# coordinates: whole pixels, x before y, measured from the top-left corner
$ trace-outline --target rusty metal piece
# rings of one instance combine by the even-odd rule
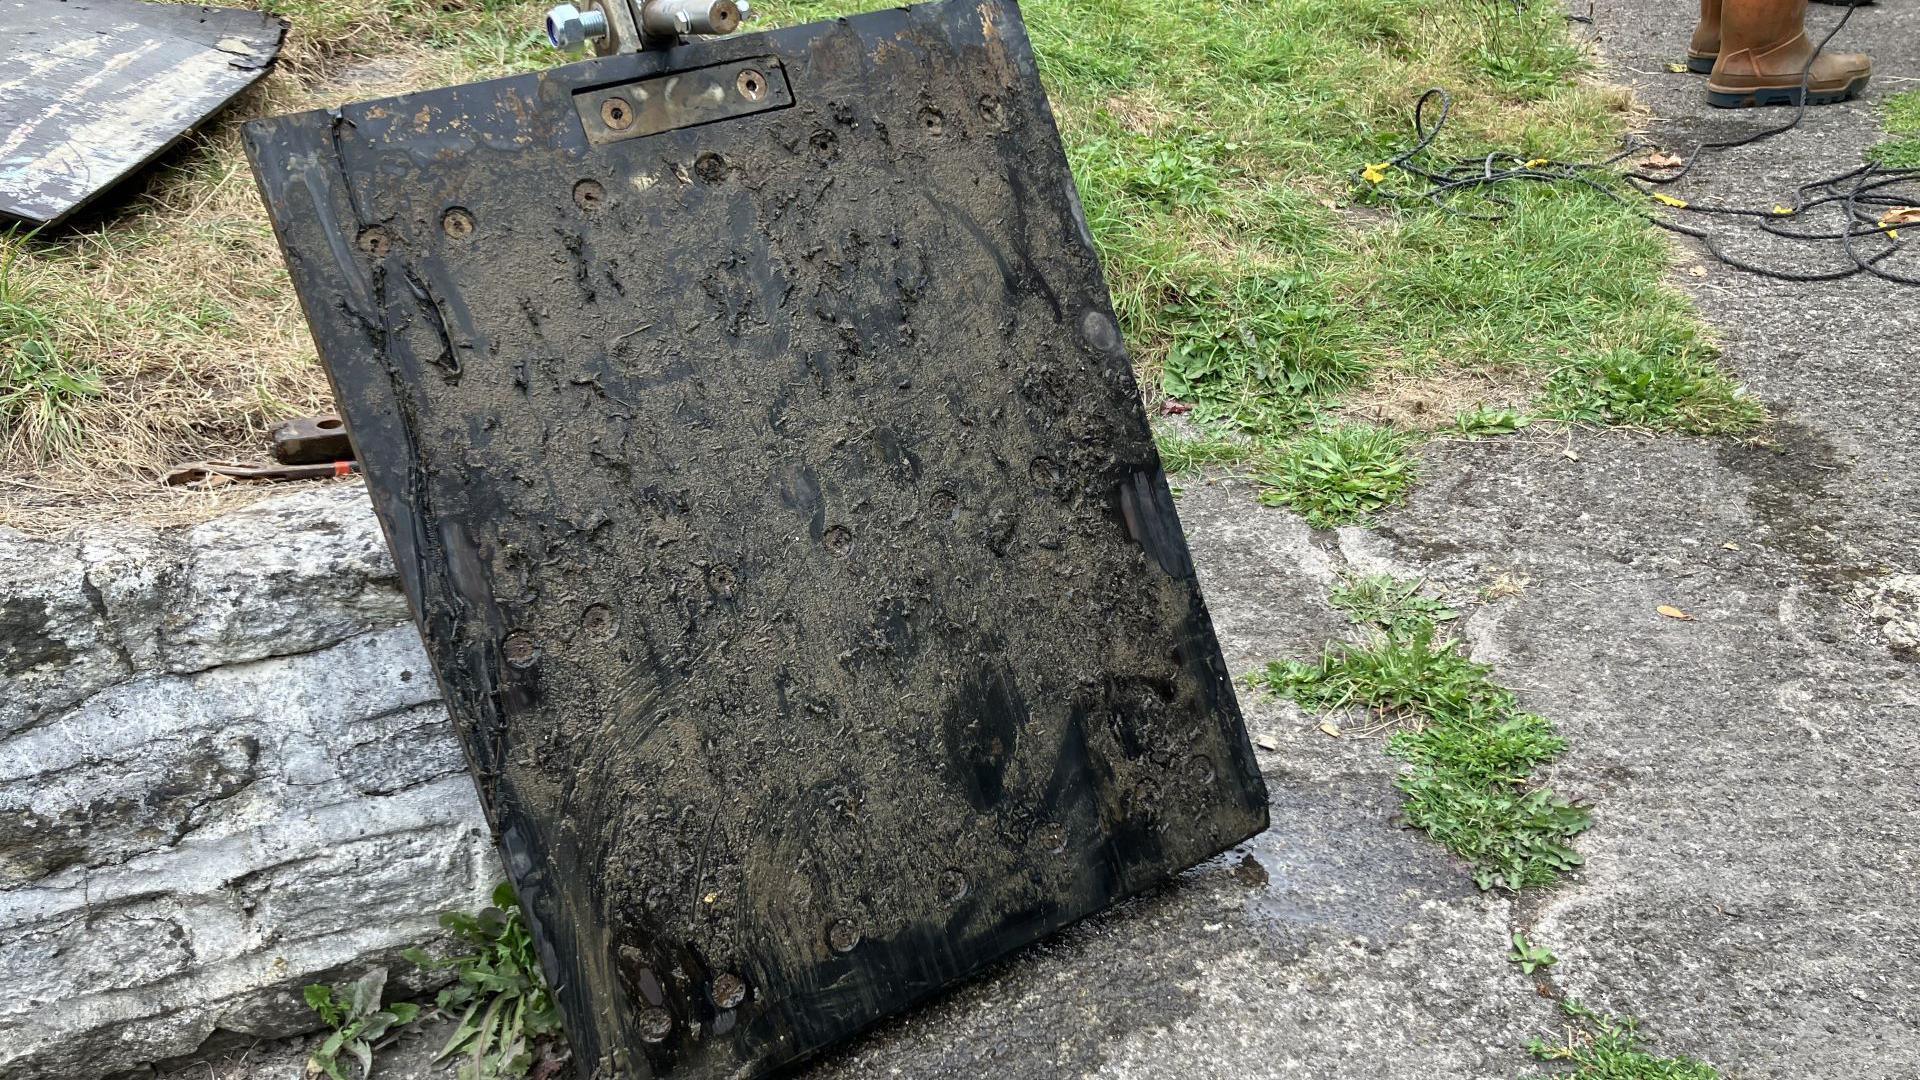
[[[1014,0],[948,0],[746,38],[714,39],[248,125],[244,139],[406,590],[586,1077],[753,1078],[790,1065],[1086,915],[1144,891],[1266,826],[1265,793]],[[634,126],[609,138],[600,110],[612,92],[635,102]],[[458,205],[480,224],[453,243],[441,217]],[[767,78],[764,102],[742,92],[747,71]],[[376,225],[386,238],[378,252],[354,244]]]
[[[574,201],[582,211],[595,211],[604,205],[606,195],[604,186],[597,181],[590,179],[584,179],[575,184],[573,189]]]
[[[476,225],[474,219],[468,211],[460,206],[448,209],[442,216],[442,229],[451,239],[462,240],[472,235]]]
[[[306,465],[271,465],[243,462],[203,461],[182,464],[167,472],[161,480],[167,486],[183,486],[199,484],[214,480],[273,482],[296,481],[349,476],[360,471],[356,462],[343,461]]]
[[[619,84],[598,86],[574,94],[574,102],[588,141],[596,145],[655,135],[682,128],[788,107],[794,101],[780,60],[766,56]]]
[[[322,464],[353,460],[355,456],[343,419],[333,413],[316,416],[291,419],[276,426],[271,435],[274,459],[282,464],[297,465]]]

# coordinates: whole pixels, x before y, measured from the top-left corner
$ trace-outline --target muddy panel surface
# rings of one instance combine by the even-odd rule
[[[498,838],[562,1003],[583,1076],[755,1076],[818,1050],[1066,924],[1150,886],[1265,827],[1266,800],[1016,6],[970,0],[581,63],[542,73],[251,124],[248,148]],[[660,103],[636,94],[679,72],[702,73],[699,93]],[[664,128],[646,136],[606,138],[624,123]]]

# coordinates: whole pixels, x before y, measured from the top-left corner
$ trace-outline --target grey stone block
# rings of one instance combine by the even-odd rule
[[[500,873],[463,760],[363,492],[351,486],[310,491],[256,506],[191,529],[157,530],[116,523],[53,541],[0,533],[0,983],[0,1074],[12,1080],[84,1080],[191,1052],[218,1031],[281,1037],[314,1025],[298,991],[306,982],[343,980],[377,964],[393,966],[397,985],[419,987],[425,978],[399,960],[401,948],[433,940],[439,911],[478,908]]]

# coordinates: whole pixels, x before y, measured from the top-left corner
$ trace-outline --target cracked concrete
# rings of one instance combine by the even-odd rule
[[[816,1069],[817,1077],[1349,1077],[1467,1080],[1528,1074],[1527,1039],[1559,1027],[1543,989],[1641,1018],[1658,1049],[1706,1058],[1736,1080],[1913,1080],[1920,1071],[1920,829],[1920,698],[1915,639],[1920,424],[1912,413],[1914,295],[1869,279],[1815,287],[1778,284],[1712,266],[1686,283],[1725,338],[1728,363],[1780,420],[1753,440],[1659,439],[1615,432],[1548,432],[1426,449],[1424,483],[1375,529],[1313,534],[1286,512],[1258,509],[1246,487],[1188,479],[1180,507],[1231,664],[1246,673],[1277,657],[1310,655],[1346,628],[1323,597],[1345,566],[1420,576],[1462,603],[1499,581],[1501,598],[1469,605],[1461,632],[1529,707],[1554,719],[1571,747],[1544,779],[1595,806],[1596,826],[1578,841],[1588,864],[1562,886],[1514,901],[1476,892],[1463,865],[1397,823],[1393,765],[1377,738],[1328,738],[1302,713],[1252,692],[1244,696],[1274,800],[1272,831],[1152,895],[1090,920],[841,1050]],[[1873,104],[1920,73],[1920,5],[1890,1],[1856,15],[1852,39],[1874,49],[1881,74],[1866,102],[1813,111],[1803,132],[1710,160],[1684,194],[1778,202],[1784,178],[1840,172],[1878,135]],[[1679,0],[1596,0],[1591,34],[1660,116],[1648,125],[1668,144],[1783,120],[1782,113],[1708,114],[1698,79],[1666,72],[1683,53],[1692,10]],[[192,1075],[294,1077],[300,1048],[277,1044],[194,1064]],[[1503,958],[1515,928],[1561,956],[1545,976],[1525,977]],[[399,1055],[384,1075],[414,1075],[421,1055]]]

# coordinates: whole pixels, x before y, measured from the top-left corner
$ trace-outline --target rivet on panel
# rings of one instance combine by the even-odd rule
[[[456,240],[470,237],[475,228],[475,220],[469,211],[461,207],[451,207],[442,215],[441,224],[446,235]]]

